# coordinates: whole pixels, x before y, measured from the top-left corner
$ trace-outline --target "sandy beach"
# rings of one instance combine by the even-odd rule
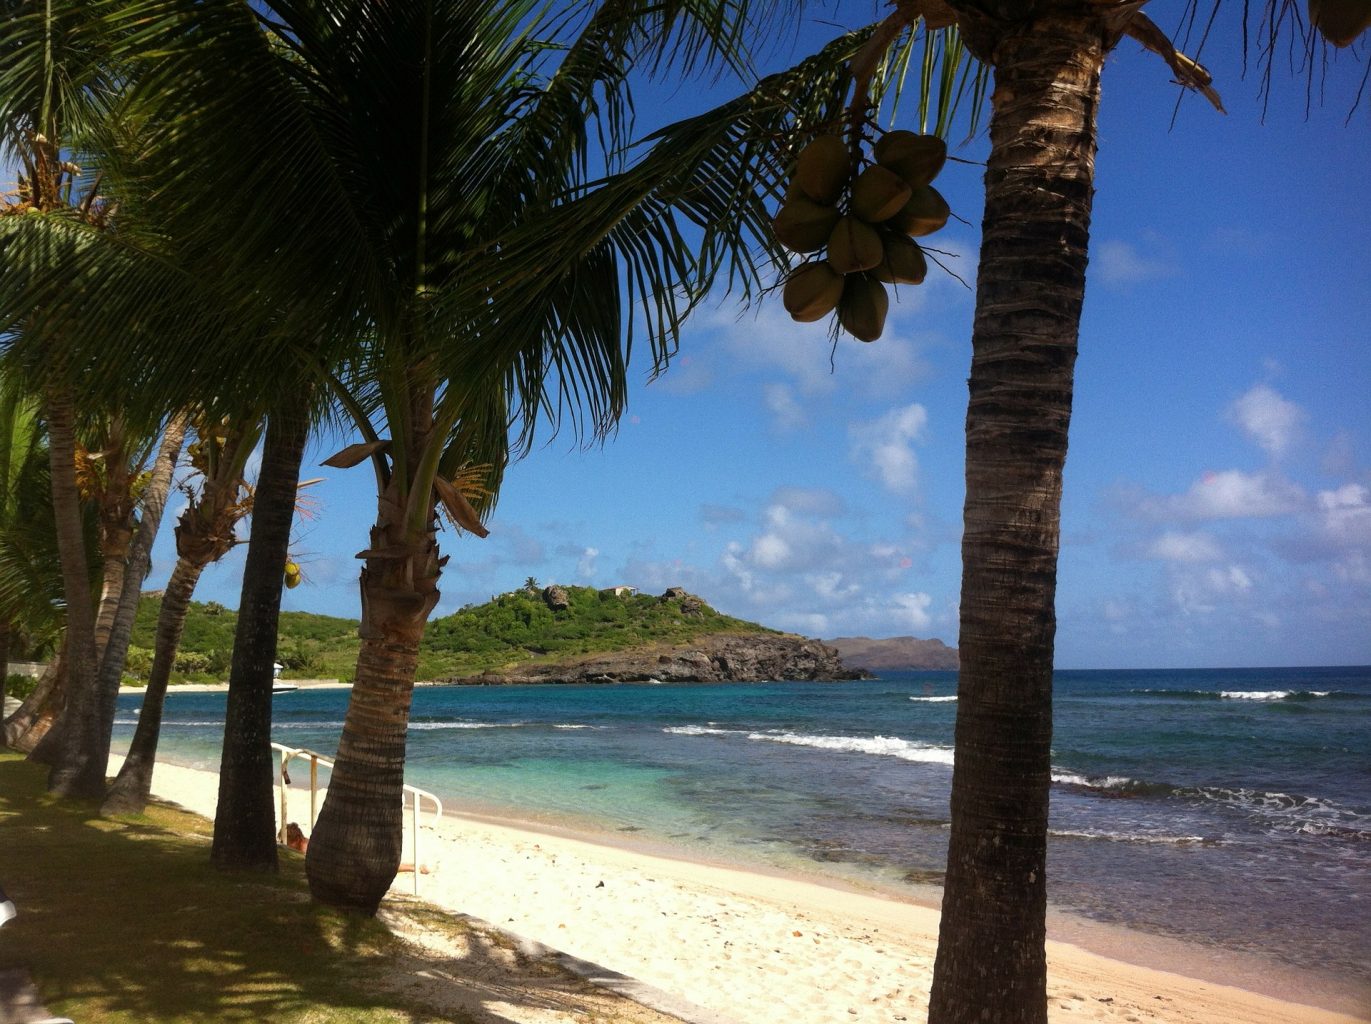
[[[567,962],[593,977],[606,978],[647,1005],[685,1019],[716,1024],[828,1024],[840,1021],[924,1021],[937,934],[937,910],[824,883],[683,860],[645,849],[626,849],[611,837],[585,837],[450,812],[421,830],[420,898],[510,932],[530,951]],[[1229,956],[1118,930],[1054,921],[1050,931],[1074,941],[1049,941],[1049,995],[1052,1021],[1153,1022],[1160,1024],[1343,1024],[1371,1020],[1371,1003],[1361,993],[1329,990]],[[213,815],[218,783],[214,774],[160,764],[154,782],[155,795],[207,816]],[[290,790],[289,820],[309,821],[309,794],[297,787]],[[398,877],[393,898],[410,899],[415,877],[406,872]],[[1117,959],[1086,950],[1108,948]]]

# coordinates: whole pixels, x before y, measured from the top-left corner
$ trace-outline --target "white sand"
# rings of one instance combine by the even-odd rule
[[[936,910],[809,882],[662,857],[575,838],[450,813],[435,826],[421,829],[421,860],[433,870],[419,879],[421,897],[658,989],[660,1009],[683,1010],[697,1020],[739,1024],[832,1024],[839,1021],[924,1021],[939,919]],[[1055,1022],[1163,1022],[1167,1024],[1344,1024],[1371,1020],[1371,1003],[1341,991],[1318,1000],[1345,1013],[1289,1002],[1248,990],[1106,958],[1062,941],[1048,942],[1050,1017]],[[211,773],[158,765],[153,792],[198,813],[212,817],[218,782]],[[1172,942],[1169,957],[1189,973],[1230,979],[1198,949]],[[308,791],[292,792],[288,819],[309,822]],[[1248,986],[1288,993],[1273,982],[1254,984],[1250,974],[1236,976]],[[396,899],[412,891],[413,875],[397,878]],[[1132,956],[1128,932],[1115,931],[1120,954]],[[1149,948],[1164,949],[1168,944],[1149,940]]]

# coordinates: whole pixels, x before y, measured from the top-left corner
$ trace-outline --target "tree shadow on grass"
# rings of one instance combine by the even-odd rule
[[[208,860],[209,823],[184,812],[154,805],[140,818],[101,819],[94,808],[56,802],[45,795],[43,769],[0,753],[0,881],[21,912],[0,934],[0,967],[28,967],[49,1009],[89,1024],[132,1022],[288,1021],[297,1024],[337,1022],[506,1021],[582,1016],[603,993],[595,993],[574,976],[528,963],[494,937],[419,903],[398,903],[385,922],[340,913],[310,901],[298,857],[286,857],[281,875],[228,875],[213,869]],[[627,1006],[607,1009],[613,1019],[649,1021],[659,1017],[624,1000]]]

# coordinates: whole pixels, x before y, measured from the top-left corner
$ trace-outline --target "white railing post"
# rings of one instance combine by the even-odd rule
[[[288,751],[284,748],[280,748],[280,763],[278,777],[280,808],[280,817],[278,831],[278,842],[284,843],[286,839],[286,831],[288,810],[287,765],[289,758]]]
[[[303,748],[292,748],[273,742],[270,746],[280,753],[281,759],[279,776],[280,794],[280,827],[277,835],[280,842],[285,843],[287,821],[289,813],[287,780],[288,774],[287,768],[289,761],[299,757],[308,757],[310,762],[310,828],[312,832],[318,816],[318,769],[321,764],[326,768],[332,769],[333,762],[310,750]],[[435,794],[404,784],[402,792],[402,821],[404,816],[406,795],[414,802],[410,810],[413,835],[411,844],[414,870],[413,890],[416,896],[419,891],[419,883],[421,846],[419,833],[423,799],[433,802],[435,819],[441,819],[443,811],[441,802]]]

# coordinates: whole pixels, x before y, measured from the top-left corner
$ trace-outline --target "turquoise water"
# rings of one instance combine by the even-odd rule
[[[1060,673],[1056,680],[1049,890],[1055,906],[1090,918],[1266,956],[1289,964],[1371,981],[1371,668]],[[408,781],[454,801],[530,819],[579,824],[673,843],[712,857],[866,878],[889,888],[940,881],[945,853],[955,699],[952,673],[892,673],[879,680],[850,683],[424,688],[415,693],[408,763]],[[217,769],[223,694],[173,694],[168,700],[162,752],[180,763]],[[300,690],[274,700],[275,739],[331,754],[336,747],[348,693]],[[128,741],[138,700],[123,696],[116,744]]]

